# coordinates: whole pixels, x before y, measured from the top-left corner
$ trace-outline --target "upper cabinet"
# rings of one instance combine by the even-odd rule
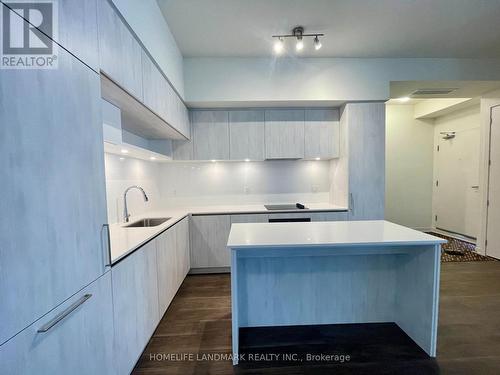
[[[230,160],[265,160],[265,133],[264,110],[238,110],[229,112],[230,155]]]
[[[144,91],[143,92],[143,102],[147,107],[165,120],[169,117],[169,109],[167,95],[168,93],[167,88],[168,84],[160,71],[143,50],[142,52],[142,75]]]
[[[97,0],[88,0],[84,1],[78,0],[57,1],[59,14],[58,17],[58,35],[54,36],[54,40],[65,48],[97,72],[99,68],[98,36],[97,17]]]
[[[304,126],[305,114],[304,110],[286,109],[281,110],[266,110],[265,115],[265,153],[266,159],[299,159],[304,158]]]
[[[107,0],[99,1],[98,17],[100,70],[104,72],[110,78],[138,100],[142,101],[143,96],[141,47],[135,38]]]
[[[228,112],[219,110],[198,110],[192,112],[193,150],[193,155],[195,160],[229,160],[229,127]]]
[[[339,156],[339,111],[336,109],[306,109],[305,114],[305,131],[304,154],[304,159],[331,159]]]

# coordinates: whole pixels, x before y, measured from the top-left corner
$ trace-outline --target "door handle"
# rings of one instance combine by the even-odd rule
[[[57,315],[52,319],[37,330],[38,333],[44,333],[48,331],[53,327],[56,325],[70,314],[91,297],[92,297],[92,294],[86,294],[72,304],[66,309]]]
[[[349,194],[350,200],[350,208],[351,212],[355,213],[354,212],[354,200],[353,193],[351,193]]]
[[[103,224],[102,228],[101,229],[101,243],[103,252],[106,256],[105,265],[105,267],[111,267],[111,250],[110,235],[109,224]],[[103,235],[102,235],[105,230],[106,232],[106,237],[104,242]]]
[[[470,187],[473,189],[479,189],[479,185],[474,185]]]

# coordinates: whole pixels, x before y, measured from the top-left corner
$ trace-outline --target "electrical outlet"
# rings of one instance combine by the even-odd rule
[[[311,190],[313,193],[317,193],[319,190],[319,189],[318,185],[311,185]]]
[[[244,186],[244,192],[245,194],[249,194],[250,190],[248,186]]]

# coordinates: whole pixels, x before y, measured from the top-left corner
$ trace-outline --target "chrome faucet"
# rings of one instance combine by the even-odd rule
[[[149,199],[144,190],[142,187],[134,185],[127,188],[124,193],[124,222],[129,222],[129,219],[130,215],[128,211],[127,204],[127,194],[129,190],[134,189],[134,188],[139,190],[142,192],[144,199],[145,202],[148,202]]]

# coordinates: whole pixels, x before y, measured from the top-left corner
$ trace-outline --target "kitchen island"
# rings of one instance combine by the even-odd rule
[[[287,223],[255,223],[233,224],[228,241],[231,258],[232,327],[233,363],[238,364],[240,328],[254,327],[312,325],[354,323],[395,323],[432,358],[436,355],[440,260],[441,245],[446,240],[385,221],[349,221],[343,222]]]

